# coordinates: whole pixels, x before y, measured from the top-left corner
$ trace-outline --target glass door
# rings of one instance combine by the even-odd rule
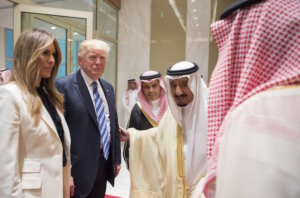
[[[19,5],[14,8],[14,13],[16,17],[20,17],[20,22],[19,26],[15,26],[14,31],[14,38],[17,38],[19,33],[25,30],[32,27],[42,29],[51,33],[56,37],[60,45],[62,52],[62,61],[58,73],[58,77],[60,77],[76,71],[78,70],[77,56],[80,44],[83,40],[87,39],[92,38],[92,12],[86,12],[53,8],[34,6],[23,5]]]
[[[85,40],[85,36],[84,32],[80,31],[80,30],[75,28],[71,28],[71,34],[72,38],[71,38],[73,42],[71,42],[71,47],[73,54],[73,59],[72,63],[73,63],[72,67],[72,71],[70,72],[74,72],[78,70],[79,68],[79,63],[78,65],[77,57],[79,50],[80,45],[83,40]]]

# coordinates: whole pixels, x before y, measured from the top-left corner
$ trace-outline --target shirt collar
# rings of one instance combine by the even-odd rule
[[[80,69],[80,71],[85,82],[87,86],[91,86],[91,85],[94,81],[83,71],[85,70]],[[97,83],[98,85],[98,82]]]

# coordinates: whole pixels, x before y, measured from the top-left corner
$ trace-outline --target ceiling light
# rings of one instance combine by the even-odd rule
[[[57,28],[54,26],[52,26],[51,29],[54,30]]]
[[[175,0],[168,0],[170,5],[172,8],[181,26],[186,33],[186,28],[183,18],[180,13],[178,8],[175,2]]]

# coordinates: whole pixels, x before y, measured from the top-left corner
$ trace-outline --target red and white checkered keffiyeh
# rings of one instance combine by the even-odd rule
[[[223,122],[228,113],[252,96],[260,92],[276,86],[295,84],[300,82],[300,0],[267,0],[233,13],[228,17],[211,25],[211,30],[219,51],[218,61],[212,75],[209,88],[208,115],[208,155],[209,161],[205,191],[206,197],[213,197],[213,180],[215,182],[220,140],[223,134]]]
[[[168,107],[168,101],[162,77],[158,77],[160,78],[154,78],[150,80],[140,80],[140,84],[138,94],[138,99],[143,109],[148,115],[150,117],[156,122],[159,123],[162,118],[164,115]],[[160,102],[160,107],[159,112],[157,116],[155,116],[152,110],[152,108],[150,104],[147,100],[143,93],[142,88],[142,83],[144,82],[149,83],[153,81],[158,79],[161,87]],[[154,75],[158,73],[154,71],[147,71],[149,72],[145,72],[144,75]]]

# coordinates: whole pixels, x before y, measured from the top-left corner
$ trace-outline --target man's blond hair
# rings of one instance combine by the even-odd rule
[[[78,56],[82,56],[87,52],[91,50],[104,50],[106,53],[107,58],[110,50],[110,45],[107,43],[101,40],[93,39],[88,39],[90,40],[86,40],[81,43],[79,51]]]

